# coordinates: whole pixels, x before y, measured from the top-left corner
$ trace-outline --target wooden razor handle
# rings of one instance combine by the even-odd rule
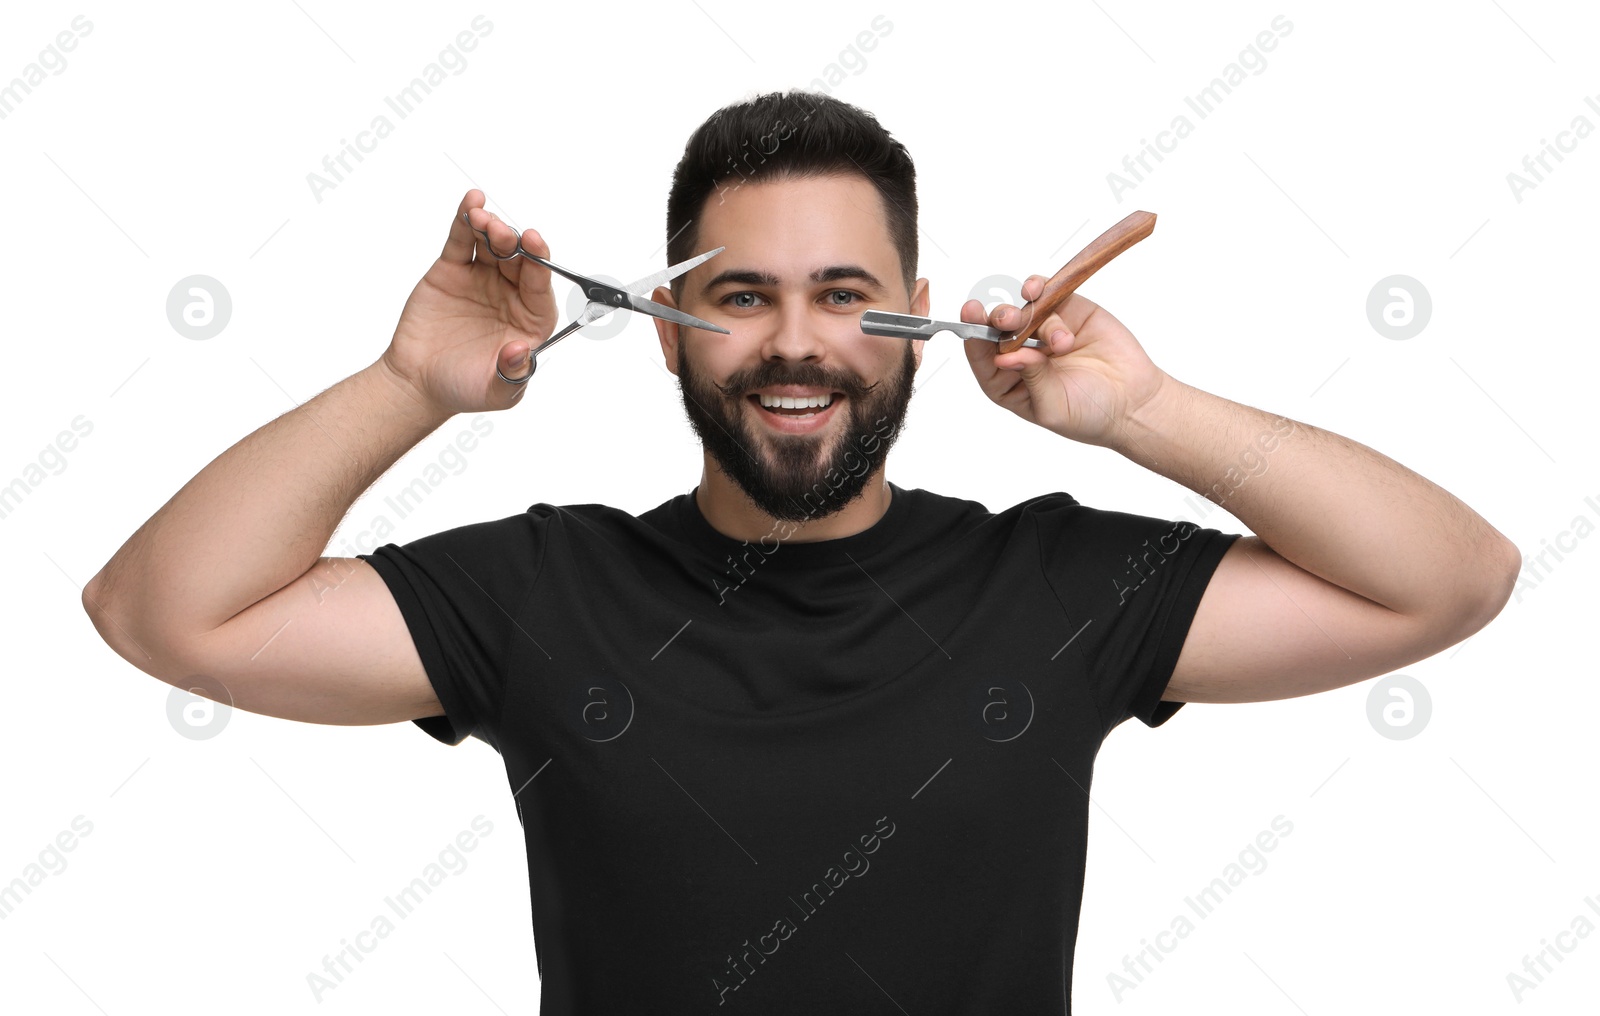
[[[1156,214],[1140,210],[1131,213],[1091,242],[1047,281],[1039,298],[1021,307],[1022,324],[997,344],[997,353],[1007,353],[1021,347],[1035,329],[1084,282],[1102,267],[1130,247],[1151,234],[1156,221]]]

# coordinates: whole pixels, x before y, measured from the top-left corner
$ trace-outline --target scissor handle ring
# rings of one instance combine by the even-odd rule
[[[537,368],[537,358],[530,351],[529,360],[529,370],[526,376],[516,379],[508,377],[501,372],[497,363],[495,369],[499,378],[509,384],[516,385],[522,385],[527,383],[531,379]]]
[[[509,255],[501,256],[493,249],[491,240],[486,230],[479,230],[470,226],[469,212],[463,214],[463,219],[471,231],[483,237],[485,248],[494,258],[500,261],[511,260],[519,256],[526,256],[520,242],[520,234],[518,237],[516,250]]]

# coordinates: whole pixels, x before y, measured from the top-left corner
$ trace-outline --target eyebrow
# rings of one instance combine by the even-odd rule
[[[831,265],[811,271],[809,278],[812,283],[823,283],[851,279],[858,280],[867,286],[880,292],[888,291],[876,276],[860,265]],[[751,269],[728,269],[714,276],[702,289],[702,296],[706,295],[718,287],[727,284],[739,284],[770,287],[778,287],[782,282],[777,276],[769,272]]]

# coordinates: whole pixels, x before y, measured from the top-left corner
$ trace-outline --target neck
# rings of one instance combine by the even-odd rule
[[[871,528],[884,516],[892,499],[892,492],[884,475],[886,463],[878,466],[856,499],[844,507],[824,517],[824,512],[832,506],[825,502],[817,506],[817,513],[807,520],[798,522],[777,519],[754,506],[735,482],[718,468],[708,455],[696,494],[696,502],[702,515],[713,528],[730,538],[754,542],[763,538],[805,543],[837,539],[857,534]],[[812,502],[803,502],[809,508]]]

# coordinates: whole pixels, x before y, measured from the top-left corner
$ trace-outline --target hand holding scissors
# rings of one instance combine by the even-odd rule
[[[496,372],[502,380],[514,385],[526,384],[537,370],[537,355],[566,336],[616,309],[626,308],[687,326],[730,335],[728,330],[648,299],[643,295],[700,265],[726,248],[719,247],[640,279],[623,290],[563,268],[525,249],[519,237],[513,252],[504,256],[494,250],[486,230],[473,230],[482,236],[485,249],[497,260],[506,261],[521,256],[575,283],[581,288],[588,300],[585,311],[565,327],[545,340],[527,354],[529,368],[525,377],[509,378],[496,365]]]
[[[636,309],[718,332],[725,330],[638,297],[638,293],[681,274],[717,252],[669,268],[622,290],[585,278],[580,283],[590,301],[578,319],[555,335],[560,315],[552,288],[552,268],[544,256],[551,253],[537,230],[517,232],[486,209],[482,190],[469,189],[454,213],[442,252],[410,294],[389,345],[375,366],[412,395],[414,403],[430,417],[508,409],[526,390],[523,368],[534,353],[616,308]],[[574,274],[555,266],[556,271],[572,279]],[[483,369],[492,362],[494,374]]]

